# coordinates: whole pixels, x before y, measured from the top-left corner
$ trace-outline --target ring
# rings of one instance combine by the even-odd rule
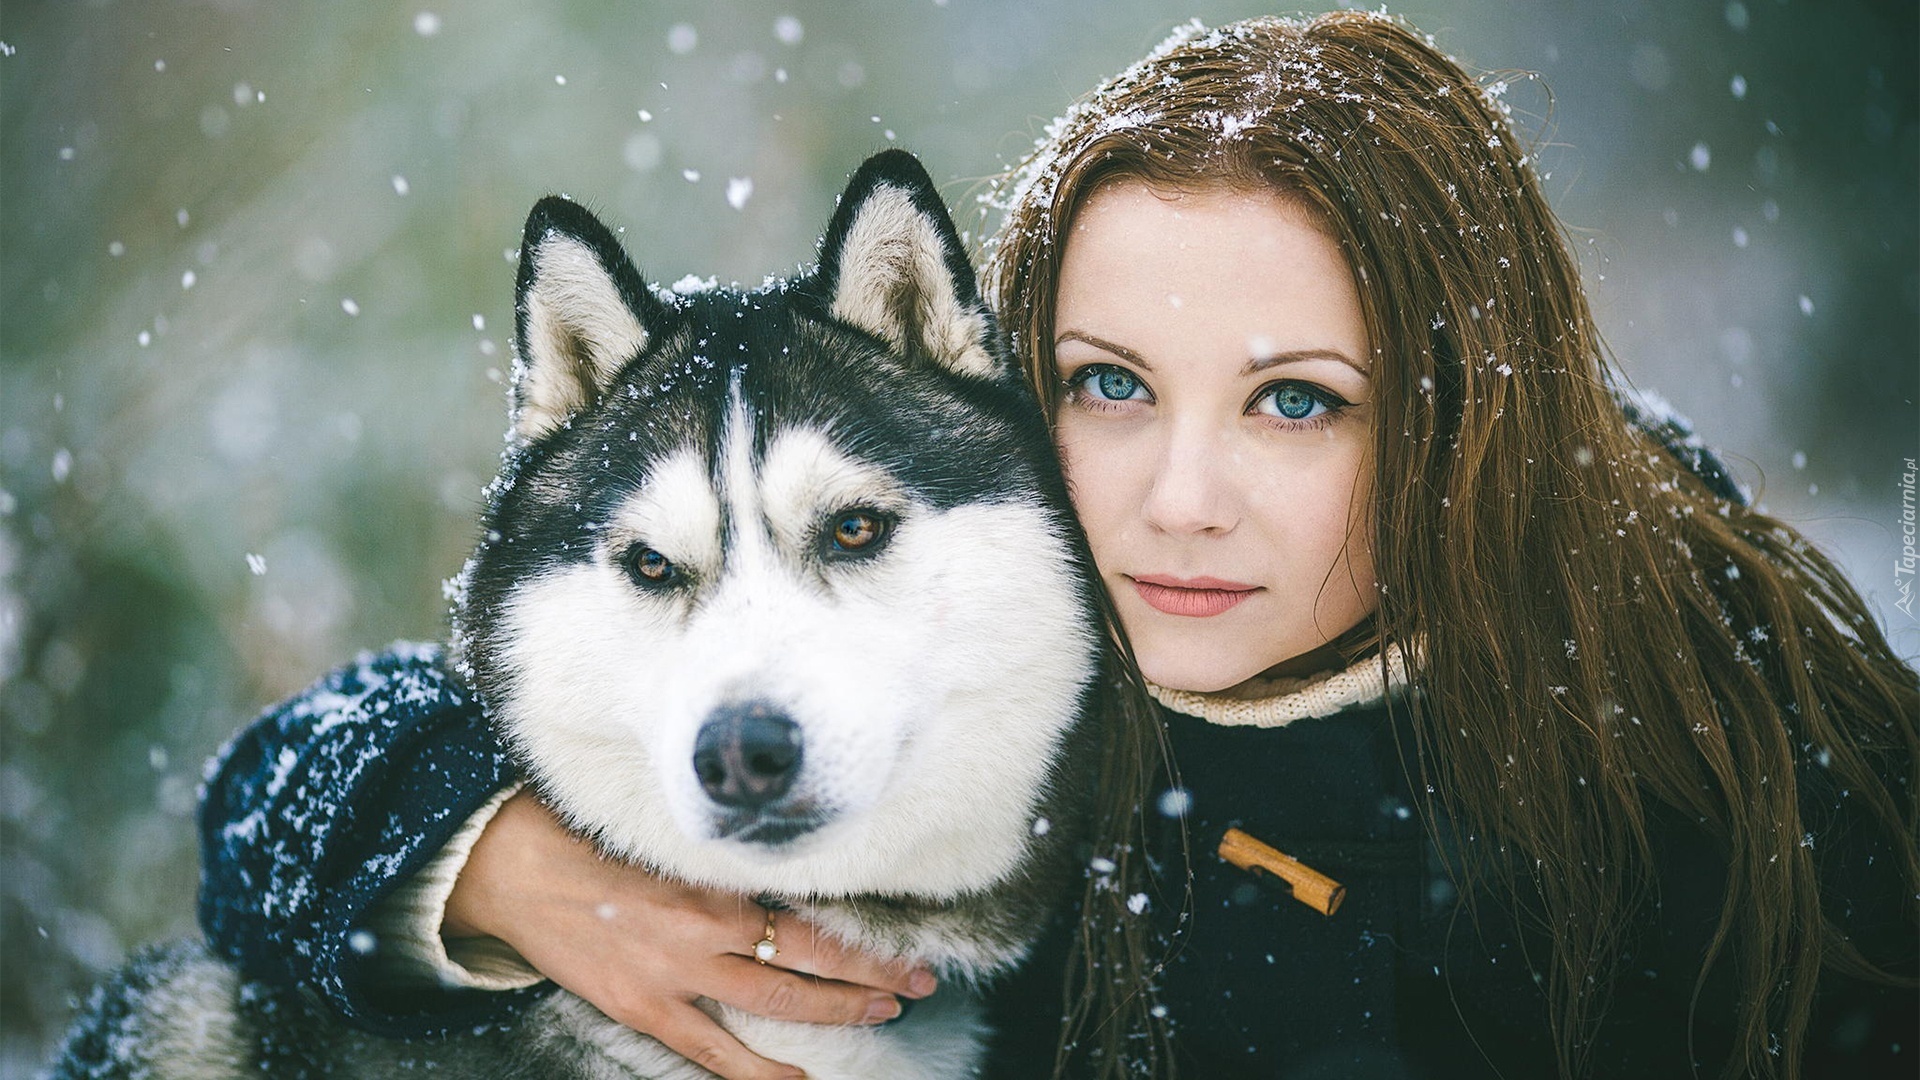
[[[767,914],[764,937],[753,945],[752,952],[754,959],[763,966],[769,964],[779,953],[775,940],[774,912],[770,909]]]

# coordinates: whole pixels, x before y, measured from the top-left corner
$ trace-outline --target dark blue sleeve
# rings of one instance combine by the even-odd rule
[[[337,670],[242,730],[210,764],[200,804],[202,869],[199,920],[214,950],[232,960],[252,979],[312,989],[351,1024],[377,1034],[415,1038],[502,1020],[548,988],[500,992],[390,985],[373,962],[380,942],[363,924],[374,905],[435,855],[472,813],[515,776],[472,697],[444,667],[437,646],[398,645]]]

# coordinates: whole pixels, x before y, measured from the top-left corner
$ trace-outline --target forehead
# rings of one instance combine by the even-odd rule
[[[561,436],[544,472],[561,477],[576,492],[583,483],[600,489],[587,498],[621,499],[661,461],[698,462],[709,483],[719,485],[726,463],[744,453],[758,471],[771,464],[775,447],[786,445],[790,461],[816,461],[821,472],[833,472],[832,459],[861,462],[889,473],[913,500],[937,507],[1032,489],[1030,449],[1001,412],[926,365],[896,357],[867,335],[848,330],[777,291],[757,294],[705,293],[682,306],[640,359],[623,372],[601,401]]]
[[[778,549],[800,553],[812,544],[824,517],[852,509],[898,513],[909,497],[897,477],[851,456],[822,432],[802,426],[778,432],[756,461],[747,445],[752,433],[731,422],[724,428],[721,457],[717,465],[689,446],[650,462],[643,480],[609,508],[605,523],[608,538],[616,548],[637,540],[666,553],[670,558],[709,571],[719,568],[724,545],[770,539]]]
[[[1337,244],[1302,204],[1271,191],[1212,188],[1195,191],[1166,191],[1131,181],[1101,187],[1076,213],[1067,235],[1056,299],[1054,332],[1120,333],[1142,342],[1186,349],[1224,349],[1244,361],[1250,340],[1270,342],[1278,349],[1334,348],[1356,358],[1366,356],[1365,328],[1352,271]]]
[[[719,290],[684,299],[635,362],[622,371],[603,398],[582,420],[596,430],[624,432],[646,451],[671,452],[692,447],[713,464],[719,462],[721,440],[730,423],[742,418],[758,455],[778,431],[797,426],[832,429],[848,425],[877,394],[874,384],[891,361],[876,343],[831,324],[821,314],[801,309],[780,291],[747,293]]]

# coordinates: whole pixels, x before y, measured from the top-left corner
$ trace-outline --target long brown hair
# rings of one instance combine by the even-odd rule
[[[1313,210],[1342,249],[1354,275],[1373,352],[1377,431],[1372,538],[1380,592],[1374,639],[1412,644],[1414,755],[1433,821],[1450,817],[1467,838],[1463,874],[1508,898],[1553,942],[1544,973],[1561,1075],[1580,1076],[1633,915],[1655,893],[1647,821],[1663,805],[1704,823],[1729,860],[1725,893],[1704,968],[1729,962],[1741,988],[1730,1074],[1799,1076],[1817,975],[1823,967],[1877,976],[1823,911],[1800,805],[1802,769],[1813,759],[1887,830],[1913,896],[1920,878],[1914,798],[1920,689],[1836,567],[1789,526],[1714,491],[1623,416],[1571,249],[1494,84],[1483,87],[1421,36],[1386,16],[1336,12],[1301,22],[1263,17],[1207,32],[1194,24],[1075,106],[997,192],[1008,217],[988,250],[988,286],[1043,401],[1058,401],[1052,338],[1055,288],[1073,215],[1101,185],[1129,179],[1172,191],[1223,187],[1275,191]]]

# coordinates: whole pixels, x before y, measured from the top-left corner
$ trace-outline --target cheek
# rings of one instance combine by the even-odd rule
[[[1337,494],[1338,501],[1329,511],[1321,525],[1327,546],[1333,550],[1332,564],[1338,576],[1359,594],[1359,602],[1363,612],[1370,612],[1377,603],[1376,574],[1372,551],[1377,512],[1374,502],[1371,456],[1366,454],[1357,464],[1359,476],[1342,485]]]
[[[1364,559],[1370,568],[1372,544],[1378,514],[1376,503],[1374,479],[1375,473],[1375,460],[1370,444],[1355,455],[1351,467],[1351,477],[1345,489],[1347,512],[1343,527],[1347,532],[1349,545],[1356,561]]]
[[[1255,486],[1249,493],[1249,505],[1285,558],[1302,560],[1323,571],[1344,555],[1357,567],[1364,563],[1370,568],[1373,509],[1369,456],[1357,447],[1346,452],[1312,459],[1273,460],[1261,463],[1269,482]]]
[[[1056,428],[1056,446],[1067,481],[1073,508],[1096,551],[1123,517],[1137,468],[1129,460],[1124,443],[1094,439],[1068,416],[1063,416]]]
[[[1363,566],[1367,579],[1373,576],[1373,545],[1378,514],[1371,477],[1372,465],[1370,460],[1365,466],[1366,472],[1354,491],[1353,508],[1348,525],[1349,533],[1349,547],[1356,566]]]

